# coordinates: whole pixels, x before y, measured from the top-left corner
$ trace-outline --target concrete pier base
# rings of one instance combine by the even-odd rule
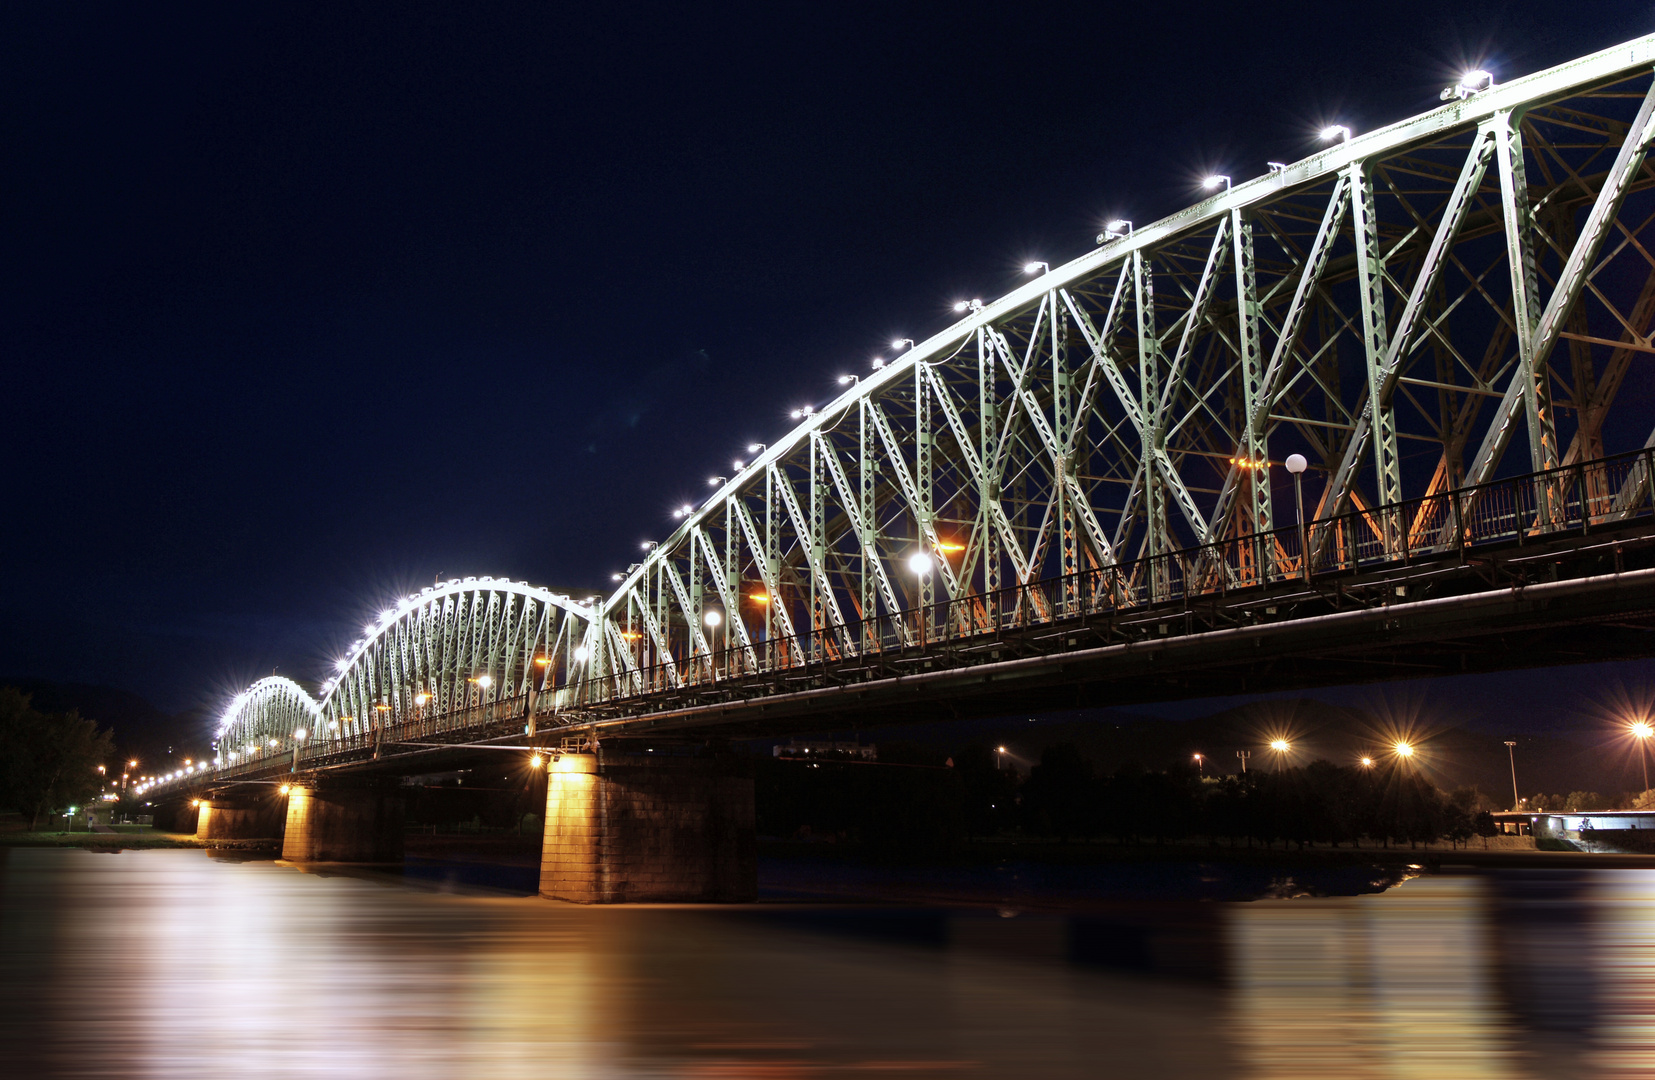
[[[742,902],[756,899],[756,845],[753,780],[722,759],[645,754],[567,754],[550,764],[540,883],[542,896],[579,903],[671,902]]]
[[[394,787],[345,787],[293,785],[289,791],[282,854],[283,859],[296,862],[402,862],[404,807],[402,794]]]
[[[285,817],[281,803],[274,799],[254,800],[213,797],[202,799],[197,812],[196,837],[205,841],[232,841],[281,838]]]

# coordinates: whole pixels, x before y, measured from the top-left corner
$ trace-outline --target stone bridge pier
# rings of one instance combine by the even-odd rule
[[[540,887],[543,896],[578,903],[670,902],[744,902],[757,898],[754,784],[751,774],[736,759],[661,753],[619,753],[602,749],[595,753],[564,754],[549,762]]]
[[[404,800],[397,782],[308,780],[294,783],[289,789],[281,858],[293,862],[401,863],[403,856]]]
[[[283,833],[285,812],[281,800],[275,796],[275,788],[269,788],[266,796],[231,795],[215,792],[199,800],[195,833],[198,839],[206,841],[234,841],[279,839]]]

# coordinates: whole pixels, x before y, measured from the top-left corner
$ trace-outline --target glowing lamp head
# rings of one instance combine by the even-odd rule
[[[1202,187],[1208,190],[1214,190],[1222,186],[1228,186],[1230,182],[1230,177],[1225,175],[1217,174],[1206,176],[1202,181]]]
[[[754,443],[747,446],[747,452],[750,454],[756,454],[765,447],[765,444]]]
[[[1323,142],[1345,141],[1349,139],[1351,133],[1349,127],[1344,125],[1331,125],[1322,129],[1319,133],[1319,137]]]
[[[1304,473],[1308,466],[1308,461],[1303,455],[1295,453],[1288,455],[1284,462],[1286,470],[1291,474],[1296,475]]]
[[[306,728],[301,727],[295,730],[294,735],[295,740],[302,741],[307,738],[308,732]]]
[[[1269,746],[1271,750],[1280,753],[1284,753],[1290,750],[1290,743],[1283,739],[1275,739],[1270,742]]]
[[[282,784],[279,789],[279,793],[284,796],[289,794],[291,790],[291,786],[287,784]]]
[[[1411,744],[1405,741],[1399,741],[1394,744],[1393,749],[1398,756],[1406,758],[1413,756],[1415,751]]]
[[[542,767],[543,759],[540,754],[537,752],[532,754],[529,763],[532,769],[538,769]]]
[[[909,570],[917,576],[924,576],[930,573],[934,566],[932,558],[924,552],[919,552],[910,556],[907,563]]]
[[[493,681],[492,676],[485,674],[484,675],[478,676],[475,681],[480,686],[485,688],[491,686]]]
[[[958,313],[962,313],[966,311],[968,307],[968,303],[965,301],[959,301],[953,305],[953,310]]]
[[[1632,724],[1630,728],[1631,735],[1641,740],[1649,738],[1655,734],[1655,730],[1649,723],[1640,721]]]
[[[576,648],[572,654],[576,662],[583,662],[590,658],[590,649],[584,645]]]
[[[1025,265],[1024,270],[1025,274],[1032,275],[1044,270],[1049,272],[1049,266],[1046,262],[1034,261]]]
[[[1374,762],[1373,758],[1364,756],[1360,760],[1360,765],[1364,768],[1371,768],[1374,766]]]
[[[716,628],[722,623],[723,619],[721,612],[714,610],[708,610],[704,616],[704,623],[710,628]]]

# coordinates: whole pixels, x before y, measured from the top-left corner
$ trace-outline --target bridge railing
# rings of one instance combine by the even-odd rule
[[[1167,605],[1318,576],[1378,569],[1479,547],[1536,542],[1552,534],[1597,528],[1654,515],[1655,455],[1644,449],[1575,465],[1432,494],[1388,506],[1354,508],[1333,517],[1145,557],[1114,565],[845,623],[755,641],[752,645],[701,653],[667,664],[651,664],[589,681],[579,696],[589,702],[611,701],[681,688],[755,676],[782,676],[824,661],[850,671],[859,657],[873,663],[944,647],[991,646],[995,636],[1095,615],[1129,616]]]

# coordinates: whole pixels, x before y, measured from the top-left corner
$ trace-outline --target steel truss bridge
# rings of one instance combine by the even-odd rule
[[[1655,35],[1454,99],[1430,113],[1344,139],[1147,226],[1118,228],[1086,256],[1050,269],[869,373],[740,468],[633,564],[610,596],[578,600],[519,582],[468,577],[403,598],[371,623],[315,697],[285,679],[263,679],[239,697],[224,718],[215,775],[231,778],[413,756],[445,761],[445,747],[695,728],[740,732],[1077,704],[1649,654],[1655,607],[1655,416],[1649,375],[1655,295]],[[1282,462],[1304,456],[1301,512]]]

